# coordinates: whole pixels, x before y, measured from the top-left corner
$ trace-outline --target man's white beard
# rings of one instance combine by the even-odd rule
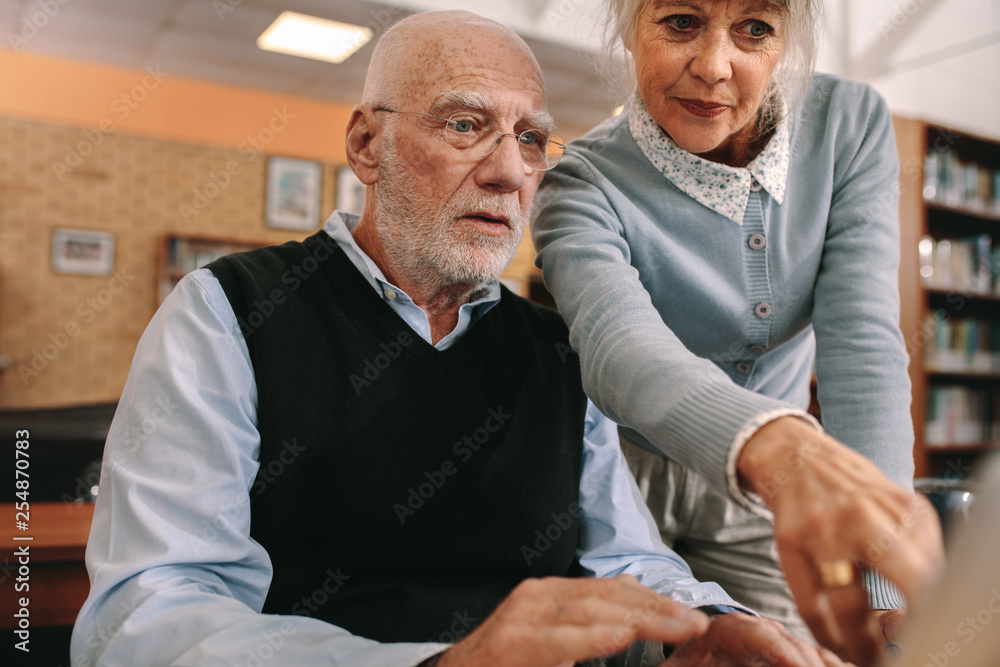
[[[524,219],[517,201],[513,197],[483,193],[471,194],[457,193],[447,202],[432,201],[425,195],[410,191],[394,141],[387,133],[383,141],[375,203],[375,228],[393,272],[424,286],[481,285],[497,277],[512,261],[517,251],[524,228]],[[457,223],[460,217],[480,210],[507,217],[510,224],[509,234],[499,237],[483,234],[467,223]]]

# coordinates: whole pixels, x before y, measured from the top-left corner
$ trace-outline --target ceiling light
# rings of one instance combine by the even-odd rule
[[[371,39],[373,33],[370,29],[288,11],[284,11],[257,39],[257,45],[261,49],[336,63],[341,63],[363,46]]]

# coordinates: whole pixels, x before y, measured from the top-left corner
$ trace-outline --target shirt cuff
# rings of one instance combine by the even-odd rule
[[[716,604],[714,605],[710,605],[698,607],[696,608],[710,617],[714,617],[732,613],[741,613],[749,615],[754,615],[750,611],[728,605]]]
[[[761,428],[767,424],[781,417],[790,416],[801,418],[816,428],[819,432],[823,432],[822,426],[814,417],[807,412],[796,408],[776,408],[762,413],[756,416],[748,422],[737,432],[730,449],[726,464],[726,472],[729,494],[736,502],[749,511],[773,522],[773,514],[764,501],[757,494],[740,489],[737,470],[737,463],[742,450],[751,437]]]
[[[863,584],[868,594],[869,605],[872,610],[906,609],[906,600],[898,588],[876,571],[865,569],[862,574]]]

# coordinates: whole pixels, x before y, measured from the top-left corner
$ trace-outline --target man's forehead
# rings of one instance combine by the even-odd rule
[[[553,130],[554,122],[544,107],[544,97],[531,93],[479,86],[480,87],[461,87],[440,91],[430,105],[431,113],[438,115],[449,115],[464,110],[470,110],[482,112],[498,120],[508,119],[514,122],[525,121],[534,128]]]

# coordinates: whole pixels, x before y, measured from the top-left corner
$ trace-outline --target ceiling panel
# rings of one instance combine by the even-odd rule
[[[617,102],[594,71],[600,23],[592,19],[603,0],[389,0],[380,3],[361,0],[244,0],[235,7],[222,0],[69,0],[51,17],[41,15],[38,0],[0,0],[0,34],[19,33],[25,19],[45,23],[25,45],[25,50],[134,68],[156,63],[172,74],[356,104],[373,45],[368,44],[341,66],[257,50],[255,39],[285,9],[368,26],[377,34],[413,11],[431,8],[476,8],[522,32],[545,71],[551,111],[559,123],[587,127],[600,121]],[[1000,29],[1000,0],[922,0],[902,3],[897,0],[828,0],[832,19],[842,27],[827,35],[827,50],[834,54],[832,71],[849,66],[844,53],[855,58],[892,38],[887,22],[896,19],[907,34],[891,55],[891,63],[924,54]],[[886,93],[891,107],[901,106],[912,114],[912,101],[935,92],[912,89],[945,76],[949,79],[947,99],[935,101],[936,113],[954,116],[956,125],[981,128],[995,126],[996,107],[1000,106],[1000,65],[997,48],[992,46],[919,69],[924,78],[907,73],[873,76],[871,83]],[[997,101],[989,106],[969,107],[955,91],[965,86],[966,96]],[[928,11],[927,20],[914,19],[899,12]]]
[[[37,52],[127,67],[142,67],[141,55],[155,37],[159,26],[158,22],[133,15],[112,13],[105,10],[97,10],[81,5],[70,4],[66,6],[23,45],[24,52]]]

